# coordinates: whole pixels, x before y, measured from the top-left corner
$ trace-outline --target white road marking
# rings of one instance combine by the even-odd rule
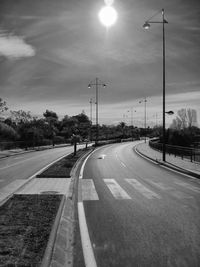
[[[82,201],[87,200],[99,200],[99,198],[95,188],[94,183],[92,179],[82,179],[80,180],[81,188],[80,186],[81,192],[78,193],[82,194]]]
[[[26,162],[24,161],[29,161],[33,159],[34,158],[38,158],[38,154],[36,157],[32,157],[28,159],[24,159],[23,161],[20,161],[16,163],[10,165],[6,165],[6,166],[0,168],[0,170],[6,169],[17,165]]]
[[[107,156],[105,154],[101,154],[103,155],[100,155],[98,159],[103,159]]]
[[[65,195],[68,193],[69,187],[71,180],[70,178],[36,178],[32,180],[27,184],[20,190],[15,193],[18,194],[41,194],[47,192],[56,192],[57,194],[61,194]]]
[[[189,189],[197,193],[200,193],[200,188],[199,188],[188,183],[183,182],[179,181],[175,181],[174,183],[181,186],[186,187],[184,188]]]
[[[138,181],[135,179],[124,179],[130,184],[138,191],[144,196],[149,199],[157,198],[160,199],[161,197],[156,193],[146,187]]]
[[[131,198],[117,182],[113,179],[104,179],[105,184],[106,184],[113,196],[117,199],[131,199]]]
[[[86,220],[85,213],[84,209],[83,202],[78,202],[78,209],[79,221],[81,237],[82,246],[85,263],[85,266],[88,267],[97,267],[96,261],[95,259],[93,250],[90,239],[87,225]]]
[[[93,249],[91,244],[91,240],[90,239],[87,225],[86,220],[85,214],[84,207],[81,196],[79,196],[80,202],[78,202],[78,214],[80,231],[81,239],[82,246],[85,264],[86,267],[97,267],[96,261],[94,255]],[[95,150],[87,156],[82,165],[81,168],[79,176],[79,183],[81,180],[81,184],[85,179],[81,179],[83,178],[83,173],[85,165],[88,159],[96,150]],[[79,189],[79,194],[81,193]]]

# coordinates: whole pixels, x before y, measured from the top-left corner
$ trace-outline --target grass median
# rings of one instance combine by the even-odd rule
[[[62,197],[62,195],[56,194],[18,195],[16,194],[0,207],[0,266],[40,266],[48,242],[52,227],[60,205]],[[48,178],[69,178],[72,169],[77,160],[85,154],[89,150],[87,149],[78,150],[76,155],[71,154],[52,165],[37,177]]]

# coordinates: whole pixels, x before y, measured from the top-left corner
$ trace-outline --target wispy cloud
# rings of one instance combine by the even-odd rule
[[[17,36],[3,32],[1,33],[0,34],[0,55],[4,56],[10,59],[15,59],[23,57],[31,57],[35,55],[35,51],[33,47],[31,45],[27,44],[23,38],[24,37]]]

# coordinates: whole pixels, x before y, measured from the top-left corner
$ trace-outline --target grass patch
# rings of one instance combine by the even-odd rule
[[[61,201],[62,195],[15,195],[5,203],[0,209],[0,266],[39,266],[42,260],[53,224]]]
[[[37,175],[37,178],[69,178],[70,176],[71,171],[73,167],[76,162],[85,152],[89,150],[90,149],[80,149],[82,150],[78,150],[76,156],[72,153],[67,156],[64,158],[58,161],[52,165],[47,169],[43,172],[41,174]]]

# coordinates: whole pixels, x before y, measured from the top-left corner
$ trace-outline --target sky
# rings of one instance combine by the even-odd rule
[[[0,0],[0,97],[7,102],[9,109],[30,111],[32,115],[40,117],[48,109],[57,113],[61,119],[66,114],[70,116],[79,114],[84,110],[87,115],[91,116],[90,101],[92,97],[92,119],[95,124],[95,86],[88,88],[88,83],[94,83],[97,77],[101,84],[106,83],[106,87],[99,85],[98,89],[99,97],[99,124],[116,124],[123,121],[140,127],[144,125],[144,99],[146,98],[147,125],[162,124],[162,24],[152,24],[148,31],[142,27],[145,21],[155,15],[151,20],[162,21],[161,8],[165,9],[165,18],[169,23],[165,24],[166,54],[166,111],[173,110],[175,115],[170,116],[166,115],[166,124],[169,125],[176,116],[177,110],[184,108],[191,108],[197,111],[199,126],[200,123],[200,0],[115,0],[112,4],[118,14],[117,22],[110,28],[103,27],[98,18],[98,11],[105,5],[104,0]]]

